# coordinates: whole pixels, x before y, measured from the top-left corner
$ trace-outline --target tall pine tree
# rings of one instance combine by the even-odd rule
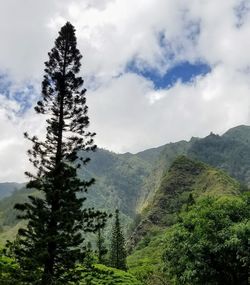
[[[115,221],[112,230],[111,244],[110,253],[110,265],[115,268],[123,270],[127,269],[126,261],[126,257],[125,240],[122,232],[119,215],[119,210],[116,210],[115,215]]]
[[[27,220],[27,227],[19,230],[19,242],[14,251],[17,260],[23,272],[24,280],[30,284],[67,284],[72,281],[76,282],[81,277],[77,273],[77,262],[83,260],[86,252],[86,247],[82,246],[85,232],[96,232],[98,228],[106,222],[106,214],[96,210],[82,207],[85,200],[84,195],[79,196],[79,192],[86,192],[95,180],[83,181],[77,177],[77,169],[90,160],[77,156],[79,150],[92,151],[96,148],[93,139],[94,134],[86,130],[89,124],[89,119],[87,113],[88,109],[85,96],[86,89],[83,88],[83,79],[77,75],[80,70],[82,56],[77,48],[77,43],[74,28],[68,21],[61,29],[55,42],[55,46],[49,53],[49,59],[45,64],[45,73],[42,85],[42,98],[35,107],[36,112],[48,116],[46,138],[43,142],[36,137],[31,137],[27,134],[24,135],[33,143],[32,149],[28,152],[30,159],[37,171],[36,174],[26,173],[31,180],[26,187],[38,189],[41,194],[34,197],[29,195],[29,202],[22,204],[18,204],[14,207],[21,211],[20,218]],[[35,280],[30,280],[33,278],[31,273],[35,273]]]

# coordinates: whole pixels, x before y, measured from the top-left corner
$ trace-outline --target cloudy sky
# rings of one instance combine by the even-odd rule
[[[44,119],[34,114],[33,107],[39,96],[45,61],[60,28],[68,20],[76,27],[79,47],[83,55],[83,64],[81,72],[88,90],[87,98],[90,109],[91,130],[97,132],[96,143],[101,147],[118,152],[135,152],[167,143],[198,136],[206,136],[211,131],[221,134],[231,127],[242,124],[250,124],[249,106],[250,102],[250,0],[83,0],[45,0],[41,1],[27,0],[0,0],[0,32],[2,40],[0,46],[0,181],[24,181],[23,171],[29,167],[26,156],[27,144],[23,138],[23,132],[27,131],[31,134],[42,134],[44,129]]]

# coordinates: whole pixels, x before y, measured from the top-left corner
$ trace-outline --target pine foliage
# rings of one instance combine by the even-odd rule
[[[88,151],[93,151],[96,147],[93,140],[95,134],[88,131],[89,119],[87,114],[88,110],[85,94],[87,90],[83,87],[83,79],[79,76],[81,55],[77,45],[74,27],[68,21],[61,29],[55,43],[55,47],[48,53],[49,59],[45,64],[45,73],[42,85],[42,99],[38,101],[35,109],[38,114],[44,114],[48,117],[46,139],[42,142],[36,136],[30,137],[26,132],[25,135],[34,145],[28,152],[30,159],[36,170],[36,174],[26,173],[31,179],[27,187],[38,189],[40,194],[36,197],[29,196],[29,202],[22,204],[17,204],[15,208],[21,211],[20,218],[27,220],[27,228],[19,229],[19,245],[15,250],[16,258],[26,276],[29,276],[29,272],[36,272],[36,284],[67,284],[72,281],[76,282],[81,277],[77,273],[77,262],[84,259],[86,252],[86,247],[82,246],[84,239],[84,233],[97,231],[106,221],[106,214],[91,208],[83,208],[84,197],[78,194],[82,192],[87,192],[88,188],[93,184],[94,180],[82,181],[77,176],[77,169],[88,162],[89,158],[78,158],[77,154],[79,150]]]
[[[96,241],[97,247],[97,253],[98,263],[101,264],[105,264],[106,262],[106,256],[108,251],[105,245],[105,240],[103,234],[103,232],[101,228],[99,228],[97,232],[97,243]]]
[[[125,270],[127,269],[126,261],[126,257],[125,240],[122,231],[121,227],[119,214],[119,210],[116,210],[115,215],[115,221],[112,230],[111,244],[110,253],[110,265],[115,268]]]

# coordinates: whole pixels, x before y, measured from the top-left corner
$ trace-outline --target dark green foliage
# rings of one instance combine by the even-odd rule
[[[121,270],[116,269],[108,267],[98,264],[91,268],[91,270],[86,270],[84,267],[82,275],[83,277],[79,284],[82,285],[135,285],[141,285],[143,284],[139,281],[132,275],[128,273]]]
[[[101,264],[105,264],[107,263],[106,256],[108,252],[107,247],[105,245],[105,241],[103,233],[103,231],[100,227],[97,232],[97,240],[96,244],[97,252],[98,263]]]
[[[0,249],[0,284],[5,285],[10,285],[14,284],[18,285],[20,284],[18,280],[19,278],[17,271],[18,273],[18,266],[14,261],[14,260],[9,257],[8,258],[1,247]]]
[[[84,260],[82,260],[83,265],[88,269],[91,269],[93,266],[95,259],[94,253],[93,251],[91,242],[88,242],[86,248],[84,249],[85,251],[85,255]]]
[[[183,212],[178,223],[168,230],[165,243],[166,249],[164,256],[165,266],[166,270],[173,279],[174,284],[213,285],[247,285],[250,265],[250,252],[249,247],[250,225],[250,212],[249,193],[244,196],[238,197],[230,196],[217,198],[213,197],[208,197],[200,199],[188,212]]]
[[[81,275],[81,280],[76,284],[83,285],[117,285],[142,285],[134,276],[130,274],[123,271],[107,267],[103,265],[87,266],[85,260],[84,264],[77,267]],[[10,257],[6,257],[6,254],[3,254],[2,250],[0,250],[0,285],[27,285],[34,284],[33,282],[29,283],[25,283],[18,281],[20,278],[19,274],[21,274],[20,269],[16,263],[15,263],[14,259]],[[32,271],[30,271],[30,275],[32,275]]]
[[[93,140],[94,133],[85,131],[89,124],[85,95],[86,89],[82,88],[83,79],[77,76],[81,66],[80,61],[82,56],[76,46],[75,28],[67,22],[60,31],[54,47],[49,54],[49,59],[45,64],[45,75],[42,84],[42,100],[38,102],[35,108],[38,114],[47,114],[47,131],[45,141],[39,141],[37,137],[29,137],[26,133],[25,135],[33,144],[33,148],[29,151],[30,159],[37,171],[36,175],[27,173],[31,180],[26,187],[38,189],[40,196],[29,196],[29,201],[14,207],[21,212],[19,218],[27,220],[27,227],[19,229],[19,239],[18,246],[13,245],[14,257],[24,273],[24,282],[34,283],[47,285],[52,284],[66,284],[79,281],[80,275],[76,262],[83,261],[87,250],[82,244],[84,240],[83,233],[94,232],[106,222],[106,214],[91,208],[81,208],[86,198],[82,195],[79,199],[78,193],[86,192],[93,183],[94,179],[80,180],[77,175],[77,169],[90,160],[85,157],[78,158],[78,150],[89,151],[96,149]],[[34,280],[30,279],[35,276]],[[74,163],[78,159],[78,162]]]
[[[126,260],[126,255],[125,242],[121,227],[119,215],[119,210],[116,210],[115,215],[115,221],[113,226],[111,239],[110,256],[110,265],[115,268],[125,270],[127,269]]]
[[[136,250],[134,250],[132,254],[128,256],[127,261],[128,263],[129,273],[133,274],[139,280],[146,285],[165,285],[169,284],[163,270],[162,254],[164,249],[165,243],[165,230],[155,232],[150,232],[137,246]]]
[[[190,210],[189,209],[195,202],[194,198],[192,193],[191,192],[188,196],[188,198],[186,204],[186,210]]]

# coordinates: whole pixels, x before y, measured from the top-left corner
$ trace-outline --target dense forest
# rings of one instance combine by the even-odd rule
[[[45,65],[41,99],[37,103],[35,110],[41,116],[47,115],[47,124],[45,141],[25,132],[25,137],[33,144],[28,154],[34,167],[34,173],[25,173],[29,178],[28,184],[10,183],[0,183],[0,284],[32,284],[50,285],[55,284],[77,284],[168,285],[181,284],[192,285],[249,285],[250,251],[249,245],[250,231],[250,143],[250,126],[239,126],[231,129],[221,136],[212,133],[206,137],[171,143],[134,154],[130,153],[118,154],[97,147],[94,142],[95,134],[87,131],[92,119],[88,117],[88,109],[83,79],[79,75],[82,57],[77,45],[74,27],[68,21],[61,29]]]

